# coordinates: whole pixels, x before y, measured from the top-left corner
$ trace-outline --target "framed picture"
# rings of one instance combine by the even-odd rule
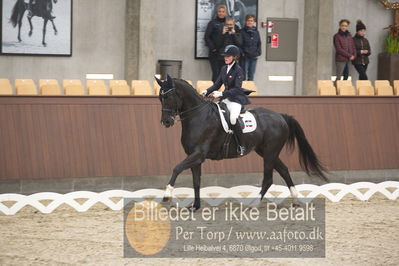
[[[225,5],[227,8],[227,16],[234,18],[237,26],[241,28],[245,26],[245,16],[248,14],[255,14],[257,18],[258,10],[258,0],[196,0],[196,19],[195,42],[195,58],[198,59],[208,58],[208,49],[205,43],[204,37],[207,26],[210,20],[216,18],[216,10],[219,5]]]
[[[1,30],[0,39],[1,43],[0,52],[4,55],[35,55],[58,56],[72,56],[72,0],[0,0]]]

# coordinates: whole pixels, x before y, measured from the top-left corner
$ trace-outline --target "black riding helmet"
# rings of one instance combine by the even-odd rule
[[[223,54],[222,52],[222,56],[239,56],[240,54],[240,50],[237,46],[233,45],[227,45],[225,48]]]

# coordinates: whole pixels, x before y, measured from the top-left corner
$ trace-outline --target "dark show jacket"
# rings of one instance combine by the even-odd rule
[[[224,34],[220,33],[222,34],[223,44],[222,50],[219,51],[222,52],[223,52],[224,48],[229,45],[235,45],[239,47],[243,46],[242,45],[242,38],[241,36],[239,27],[236,25],[234,26],[235,32],[234,34],[227,32]],[[222,30],[223,32],[223,27]]]
[[[360,64],[365,65],[369,64],[369,57],[371,53],[371,50],[369,42],[367,39],[356,34],[354,38],[353,38],[357,53],[356,59],[351,62],[354,64]],[[366,54],[361,54],[360,51],[362,50],[368,50],[368,53]]]
[[[242,45],[242,41],[239,27],[236,25],[234,26],[235,34],[231,34],[227,32],[223,35],[223,29],[225,25],[225,19],[216,18],[210,21],[207,26],[204,37],[206,45],[209,49],[210,54],[215,52],[220,54],[224,49],[228,45],[235,45],[239,47]],[[212,51],[215,50],[217,51]]]
[[[261,40],[259,32],[256,27],[248,28],[249,27],[245,27],[239,32],[241,33],[242,43],[242,51],[245,57],[251,58],[255,58],[261,55]]]
[[[242,84],[244,73],[241,67],[240,67],[236,61],[227,74],[227,65],[223,66],[219,75],[215,83],[211,87],[207,89],[207,95],[219,89],[224,83],[225,89],[220,100],[227,99],[231,101],[244,105],[251,104],[246,95],[250,95],[249,94],[254,91],[243,89]]]
[[[211,52],[215,49],[218,51],[224,48],[223,44],[224,46],[222,35],[223,28],[225,20],[226,19],[215,18],[209,22],[206,29],[204,38],[205,40],[206,46],[208,46],[210,52]]]

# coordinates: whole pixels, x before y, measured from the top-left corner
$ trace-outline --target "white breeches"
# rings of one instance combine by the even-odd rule
[[[224,99],[221,101],[225,103],[227,107],[230,112],[230,123],[233,125],[235,125],[237,121],[238,117],[239,116],[241,111],[242,105],[238,103],[229,101],[228,99]]]

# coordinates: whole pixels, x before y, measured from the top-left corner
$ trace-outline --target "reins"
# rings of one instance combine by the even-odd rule
[[[199,111],[203,109],[203,108],[209,104],[209,102],[207,101],[205,102],[204,102],[190,109],[180,113],[179,114],[180,119],[177,121],[182,121],[190,117],[191,116],[182,117],[183,114],[191,112],[199,108],[198,112]]]
[[[176,121],[180,121],[180,122],[192,116],[190,115],[183,117],[183,114],[185,114],[189,113],[198,109],[201,110],[210,103],[210,101],[206,101],[188,110],[181,112],[177,111],[179,110],[161,109],[164,111],[170,112],[179,116],[181,118],[177,120],[173,119]]]
[[[184,114],[187,114],[198,109],[201,110],[210,103],[212,102],[210,101],[204,101],[200,104],[199,104],[196,106],[185,111],[181,112],[178,109],[174,110],[162,108],[162,111],[170,112],[173,115],[171,116],[177,115],[181,118],[178,120],[176,120],[173,116],[173,118],[175,121],[180,121],[180,122],[192,116],[190,115],[183,117]],[[168,90],[169,91],[163,92],[161,90],[161,96],[163,96],[171,92],[176,90],[176,88],[174,87]],[[200,97],[202,96],[197,95]]]

